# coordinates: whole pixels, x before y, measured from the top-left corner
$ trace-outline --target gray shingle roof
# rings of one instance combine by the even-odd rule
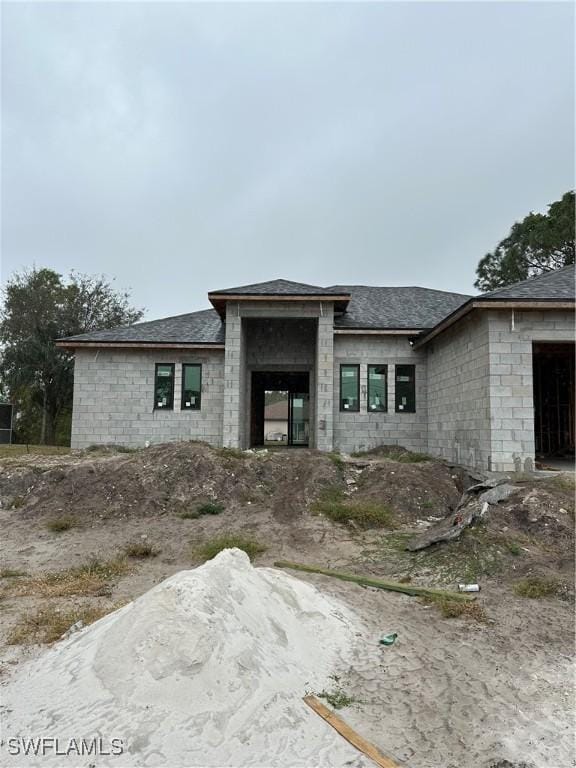
[[[110,329],[91,332],[67,338],[66,341],[90,342],[94,341],[113,342],[172,343],[191,343],[224,344],[224,327],[220,317],[214,308],[201,311]]]
[[[351,295],[345,312],[335,316],[335,327],[345,329],[414,329],[429,330],[474,298],[481,300],[575,300],[575,269],[572,265],[477,297],[417,287],[383,287],[338,285],[324,288],[282,280],[277,280],[215,292],[220,294],[291,295]],[[159,343],[224,344],[225,338],[224,325],[218,312],[214,308],[197,312],[69,337],[66,341],[111,343],[118,342],[130,342],[148,344]]]
[[[481,295],[480,299],[531,300],[575,300],[575,265],[570,265],[563,268],[537,276]]]
[[[468,300],[471,296],[417,287],[332,286],[337,291],[349,292],[351,296],[346,312],[335,319],[335,328],[382,329],[426,329],[432,327]]]
[[[301,296],[310,295],[314,296],[319,295],[334,295],[340,292],[333,288],[328,288],[299,283],[282,279],[278,279],[270,281],[219,290],[214,290],[209,292],[209,297],[211,294],[254,295],[266,295],[277,296],[288,295]]]

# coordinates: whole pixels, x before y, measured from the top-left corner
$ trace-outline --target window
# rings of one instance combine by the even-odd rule
[[[173,409],[174,399],[174,372],[175,368],[174,364],[156,364],[155,369],[154,409]]]
[[[387,412],[387,365],[368,365],[368,389],[367,410],[370,412]]]
[[[359,365],[340,365],[340,411],[359,411]]]
[[[182,369],[182,395],[181,406],[182,410],[200,410],[201,406],[202,370],[201,364],[183,364]]]
[[[395,368],[395,394],[396,412],[405,413],[415,413],[416,409],[415,386],[415,365],[397,365]]]

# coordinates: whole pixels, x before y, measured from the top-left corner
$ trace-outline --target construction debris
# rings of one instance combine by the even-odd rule
[[[386,756],[375,746],[362,737],[340,718],[334,713],[326,707],[313,695],[306,695],[303,700],[309,706],[350,743],[367,756],[380,768],[400,768],[399,764],[390,758]]]
[[[411,538],[406,544],[406,549],[410,551],[418,551],[440,541],[449,541],[458,538],[466,528],[485,515],[490,504],[496,504],[507,499],[521,489],[503,480],[491,479],[476,484],[468,488],[463,494],[455,511],[435,525]]]

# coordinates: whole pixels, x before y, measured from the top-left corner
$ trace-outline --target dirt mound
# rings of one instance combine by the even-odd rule
[[[386,459],[377,461],[371,461],[364,466],[357,482],[356,498],[365,501],[373,501],[387,506],[393,511],[397,523],[412,523],[423,517],[443,517],[456,507],[461,495],[458,485],[458,476],[452,472],[448,466],[438,461],[428,461],[420,463],[406,463],[394,460]]]
[[[189,510],[192,505],[206,501],[222,501],[228,509],[250,505],[270,509],[277,520],[286,522],[302,514],[327,486],[336,487],[363,500],[386,504],[400,520],[411,520],[423,514],[445,515],[457,502],[459,495],[454,476],[444,464],[434,461],[410,464],[389,460],[345,462],[336,457],[310,450],[245,452],[212,448],[202,443],[182,442],[162,445],[131,453],[99,452],[83,452],[63,460],[47,462],[39,456],[36,465],[30,456],[23,465],[6,464],[0,476],[0,501],[4,507],[18,507],[23,518],[74,512],[84,518],[94,514],[103,519],[131,515],[144,516]]]
[[[82,516],[93,514],[106,518],[133,514],[142,516],[188,509],[191,504],[217,500],[230,505],[265,503],[285,515],[286,498],[290,500],[290,513],[292,517],[302,511],[321,485],[339,480],[337,470],[326,457],[313,451],[273,453],[228,451],[224,449],[213,449],[201,443],[183,442],[157,446],[127,454],[102,455],[86,453],[75,460],[45,469],[41,462],[38,466],[7,467],[0,478],[0,499],[3,505],[21,508],[22,517],[73,511]]]

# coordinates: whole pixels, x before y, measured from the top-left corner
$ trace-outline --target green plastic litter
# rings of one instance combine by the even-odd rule
[[[399,635],[396,633],[391,633],[391,634],[386,635],[379,640],[379,644],[386,646],[390,646],[393,645]]]

